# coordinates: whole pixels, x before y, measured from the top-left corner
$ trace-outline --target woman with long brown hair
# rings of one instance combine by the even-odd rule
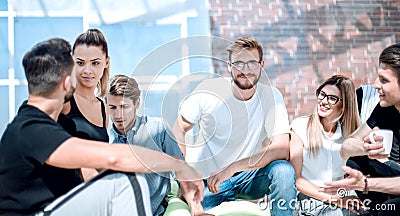
[[[108,54],[108,44],[102,32],[97,29],[89,29],[77,37],[74,43],[72,52],[73,56],[75,73],[77,82],[75,91],[69,102],[64,105],[63,112],[65,114],[75,122],[78,137],[93,140],[107,142],[109,141],[107,130],[108,120],[108,114],[102,99],[106,93],[108,87],[109,73],[109,66],[110,58]],[[97,174],[96,170],[90,169],[82,169],[82,175],[85,180]]]
[[[345,174],[341,167],[345,165],[345,161],[340,157],[340,150],[343,140],[359,127],[359,118],[354,84],[351,79],[341,75],[334,75],[323,82],[316,91],[317,103],[313,114],[307,116],[296,118],[291,124],[290,159],[296,173],[296,186],[299,192],[298,197],[300,208],[299,215],[354,215],[355,211],[348,200],[356,199],[356,197],[343,194],[332,196],[330,194],[319,192],[318,189],[324,186],[324,182],[342,179]]]

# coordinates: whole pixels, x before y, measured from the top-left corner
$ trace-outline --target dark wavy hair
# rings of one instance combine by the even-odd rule
[[[383,50],[379,57],[379,64],[383,63],[388,65],[393,68],[398,80],[399,85],[400,83],[400,44],[394,44],[388,47]]]
[[[31,95],[47,96],[54,92],[64,78],[72,73],[74,63],[71,54],[71,46],[66,40],[59,38],[53,38],[40,42],[24,55],[22,62],[28,84],[28,90]]]

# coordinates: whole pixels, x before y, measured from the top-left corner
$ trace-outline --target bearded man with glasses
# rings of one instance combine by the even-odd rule
[[[238,199],[253,200],[269,196],[271,215],[292,215],[291,205],[295,199],[295,176],[293,168],[287,160],[289,156],[289,123],[285,103],[278,89],[259,83],[262,70],[264,66],[262,46],[254,38],[242,37],[232,42],[227,49],[228,53],[227,67],[231,74],[231,78],[216,78],[203,81],[181,104],[179,115],[174,126],[174,133],[187,162],[203,173],[206,189],[204,199],[200,206],[193,203],[188,203],[193,215],[201,214],[225,201],[232,201]],[[199,131],[194,138],[194,144],[188,144],[185,140],[185,135],[196,123],[199,127]]]

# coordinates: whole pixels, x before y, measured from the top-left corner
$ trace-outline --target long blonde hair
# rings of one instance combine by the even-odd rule
[[[342,103],[343,101],[342,111],[340,115],[335,122],[341,123],[343,137],[346,138],[354,131],[359,127],[360,123],[357,101],[354,84],[351,79],[342,75],[334,75],[326,80],[320,85],[316,91],[317,95],[321,90],[321,89],[327,85],[332,85],[337,87],[340,91],[342,95]],[[321,122],[320,117],[318,113],[318,103],[315,108],[313,114],[309,115],[309,120],[307,126],[307,131],[308,141],[309,145],[308,150],[312,156],[316,157],[322,144],[322,135]]]

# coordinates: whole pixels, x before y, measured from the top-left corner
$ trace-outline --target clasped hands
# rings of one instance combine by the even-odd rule
[[[375,143],[372,143],[369,137],[369,136],[364,137],[363,142],[364,140],[363,147],[364,149],[367,154],[368,157],[372,159],[385,159],[389,157],[391,155],[387,154],[382,154],[380,153],[384,152],[383,144],[382,143],[383,137],[376,135],[374,135]],[[378,129],[380,128],[376,127],[372,130],[380,130]]]

